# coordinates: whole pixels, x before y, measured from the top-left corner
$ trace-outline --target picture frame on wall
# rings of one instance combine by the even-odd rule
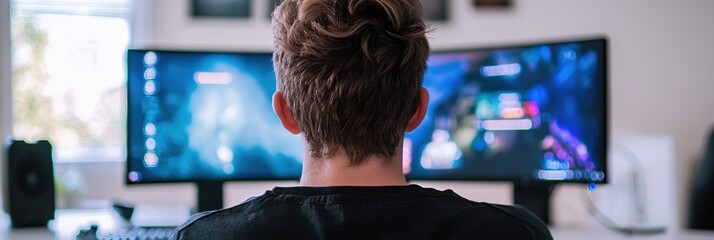
[[[472,0],[475,7],[479,8],[482,7],[486,8],[505,9],[511,7],[512,1],[510,0]]]
[[[447,21],[449,18],[449,13],[448,8],[449,4],[449,0],[420,0],[423,10],[423,19],[427,21]]]
[[[191,0],[191,13],[193,17],[198,18],[249,18],[251,15],[251,0]]]

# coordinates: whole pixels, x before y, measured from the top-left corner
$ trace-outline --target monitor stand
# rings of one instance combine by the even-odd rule
[[[223,207],[223,181],[202,181],[197,183],[197,194],[198,212],[208,211],[222,209]]]
[[[523,206],[524,207],[532,212],[547,224],[550,224],[550,196],[556,184],[554,183],[531,182],[515,181],[513,191],[514,204]]]

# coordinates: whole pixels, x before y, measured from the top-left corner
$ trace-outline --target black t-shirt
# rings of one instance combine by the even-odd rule
[[[540,219],[524,208],[517,206],[509,206],[475,202],[466,199],[449,190],[441,191],[416,185],[402,186],[370,187],[277,187],[234,207],[208,212],[198,213],[177,229],[174,239],[408,239],[412,240],[423,239],[553,239],[547,227]]]

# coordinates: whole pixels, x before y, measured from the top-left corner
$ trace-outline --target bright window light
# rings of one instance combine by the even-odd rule
[[[29,141],[47,139],[53,144],[55,162],[98,161],[124,161],[126,88],[125,83],[125,53],[130,40],[130,0],[11,0],[12,61],[13,121],[13,138]]]

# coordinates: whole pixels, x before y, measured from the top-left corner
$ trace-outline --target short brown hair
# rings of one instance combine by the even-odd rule
[[[408,122],[417,109],[423,77],[429,52],[429,46],[426,37],[427,28],[421,17],[422,9],[418,0],[286,0],[274,11],[273,22],[275,52],[273,58],[279,89],[284,95],[287,104],[311,148],[311,156],[319,158],[331,157],[338,153],[345,154],[352,165],[359,165],[369,155],[376,154],[392,158],[401,141]]]

